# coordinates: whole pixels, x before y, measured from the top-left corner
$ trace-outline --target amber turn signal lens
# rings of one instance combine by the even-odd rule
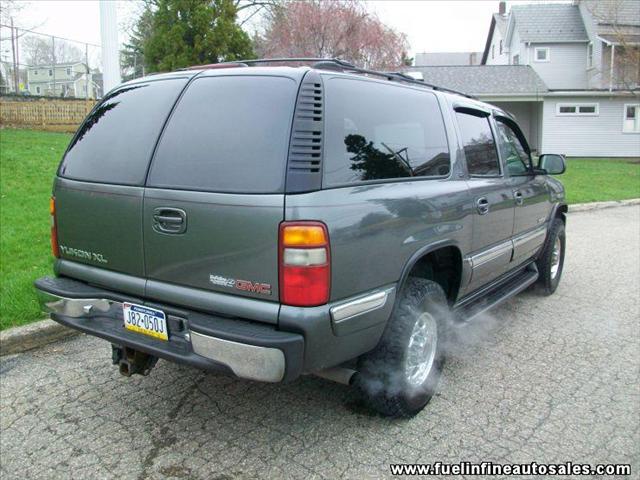
[[[325,229],[321,226],[317,225],[294,225],[290,226],[284,226],[282,230],[282,242],[283,246],[317,246],[326,245],[328,240],[325,233]]]

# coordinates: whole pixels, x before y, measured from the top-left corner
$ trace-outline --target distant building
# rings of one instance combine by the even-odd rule
[[[416,66],[445,66],[468,65],[480,65],[482,57],[482,52],[425,52],[423,53],[416,53],[414,64]]]
[[[27,89],[31,95],[53,96],[58,97],[96,98],[98,94],[95,83],[93,80],[93,74],[84,62],[72,62],[70,63],[61,63],[54,66],[50,65],[36,65],[28,67],[27,72]]]
[[[638,61],[629,61],[640,53],[640,10],[638,0],[575,0],[571,3],[549,3],[515,4],[507,14],[504,1],[499,3],[499,12],[492,15],[480,66],[461,63],[438,64],[434,62],[408,67],[426,82],[466,92],[510,112],[516,116],[532,148],[540,153],[562,153],[572,156],[607,157],[640,157],[640,65]],[[452,54],[442,53],[444,58]]]

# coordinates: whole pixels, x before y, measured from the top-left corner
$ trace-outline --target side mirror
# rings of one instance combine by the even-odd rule
[[[563,174],[566,170],[566,161],[564,155],[554,154],[541,154],[538,160],[538,169],[544,170],[546,174],[554,175],[558,175]]]

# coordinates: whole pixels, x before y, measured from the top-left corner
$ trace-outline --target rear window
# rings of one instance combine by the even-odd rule
[[[108,95],[90,114],[80,128],[73,140],[60,166],[59,174],[66,178],[94,182],[139,185],[143,184],[152,152],[164,122],[171,108],[187,80],[183,79],[168,79],[164,80],[125,86]]]
[[[324,186],[329,187],[375,180],[415,177],[446,177],[450,170],[450,156],[441,112],[436,99],[432,93],[411,88],[389,85],[368,81],[334,78],[326,82],[326,131],[324,165]]]
[[[153,161],[147,185],[153,187],[222,192],[249,193],[274,193],[284,191],[284,177],[297,84],[294,80],[282,77],[256,76],[216,76],[196,79],[188,88],[173,113],[163,134]]]

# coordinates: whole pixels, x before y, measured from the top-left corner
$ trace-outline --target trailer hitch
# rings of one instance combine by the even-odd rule
[[[119,372],[123,375],[129,377],[135,374],[148,375],[157,362],[159,358],[131,348],[112,344],[112,361],[114,365],[119,365]]]

